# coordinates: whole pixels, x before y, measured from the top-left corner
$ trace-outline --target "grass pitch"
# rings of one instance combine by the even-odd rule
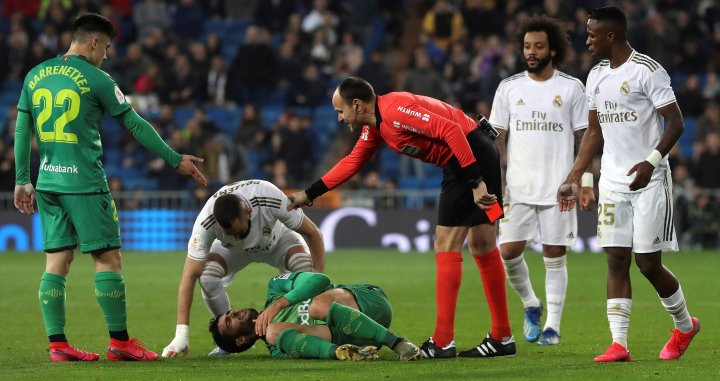
[[[106,360],[107,331],[93,292],[93,261],[85,255],[76,255],[67,285],[67,336],[73,345],[102,354],[97,363],[49,363],[46,338],[36,294],[44,263],[43,254],[1,253],[0,262],[0,379],[82,380],[87,379],[279,379],[283,380],[474,379],[694,379],[720,379],[720,317],[720,278],[720,252],[683,252],[665,255],[665,263],[680,279],[691,313],[701,319],[702,331],[679,361],[664,362],[657,359],[660,350],[670,335],[671,321],[648,282],[633,267],[634,295],[629,341],[633,363],[595,364],[592,359],[611,343],[605,312],[605,257],[601,254],[570,254],[568,294],[562,324],[562,344],[557,347],[542,347],[524,342],[522,335],[522,306],[515,292],[508,289],[510,316],[518,347],[518,356],[510,359],[468,359],[428,360],[411,363],[395,361],[394,353],[385,347],[381,352],[383,361],[368,363],[348,363],[326,360],[272,360],[261,343],[246,353],[222,358],[209,358],[205,355],[214,347],[207,331],[209,316],[197,289],[191,315],[190,357],[147,363],[113,363]],[[402,254],[391,251],[356,250],[327,254],[326,271],[336,283],[375,283],[386,290],[394,308],[393,331],[420,344],[432,333],[435,316],[434,293],[434,257],[429,254]],[[147,347],[159,352],[174,336],[177,287],[184,260],[183,252],[156,254],[129,252],[124,254],[124,271],[127,289],[129,333],[144,341]],[[479,344],[489,328],[489,317],[478,270],[465,252],[464,271],[456,319],[456,343],[460,350]],[[239,273],[229,291],[233,308],[251,306],[260,309],[265,298],[265,286],[275,269],[257,263]],[[541,254],[526,254],[535,290],[544,300],[544,270]]]

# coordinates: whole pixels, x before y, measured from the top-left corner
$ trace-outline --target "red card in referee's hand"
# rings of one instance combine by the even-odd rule
[[[494,222],[503,215],[503,210],[497,201],[496,201],[492,204],[490,209],[485,210],[485,212],[489,219],[491,223]]]

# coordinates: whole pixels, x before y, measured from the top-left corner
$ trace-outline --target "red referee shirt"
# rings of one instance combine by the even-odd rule
[[[321,178],[322,185],[317,182],[306,191],[309,198],[313,199],[328,190],[334,189],[357,173],[378,151],[383,141],[394,151],[443,167],[452,156],[456,157],[462,167],[466,169],[476,161],[466,137],[468,133],[477,127],[476,121],[464,114],[460,109],[433,98],[404,92],[395,92],[377,97],[376,112],[379,127],[364,125],[360,136],[351,153],[340,161]],[[479,176],[479,168],[473,168],[469,173],[475,178]]]

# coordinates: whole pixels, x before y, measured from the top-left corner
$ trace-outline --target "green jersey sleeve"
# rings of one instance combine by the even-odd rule
[[[182,160],[182,155],[176,152],[164,142],[151,125],[144,119],[137,114],[132,108],[118,116],[118,121],[145,147],[155,154],[163,159],[174,168],[177,168]]]
[[[30,113],[25,86],[23,87],[17,107],[18,112],[14,137],[15,166],[16,172],[16,184],[20,185],[30,183],[30,173],[29,168],[31,149],[31,136],[32,120]]]
[[[321,273],[313,273],[297,272],[295,273],[288,273],[279,275],[271,279],[268,284],[268,294],[266,307],[278,298],[284,296],[292,305],[304,300],[312,298],[331,288],[332,285],[328,276]]]
[[[17,107],[18,111],[29,113],[30,111],[30,102],[28,102],[28,98],[25,83],[22,88],[21,94],[18,102]]]
[[[95,85],[97,88],[96,93],[99,101],[102,106],[108,113],[114,117],[118,116],[129,110],[131,107],[124,95],[114,80],[109,75],[105,74],[104,76],[99,76],[100,80]]]

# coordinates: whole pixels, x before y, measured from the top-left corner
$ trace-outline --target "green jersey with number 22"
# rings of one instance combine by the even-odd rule
[[[107,179],[101,161],[103,154],[100,135],[101,120],[106,111],[114,117],[119,117],[131,108],[115,81],[106,73],[79,56],[69,55],[50,59],[35,67],[26,75],[18,105],[18,111],[30,113],[36,134],[40,158],[39,174],[36,188],[41,191],[47,191],[57,193],[103,193],[108,191]]]

